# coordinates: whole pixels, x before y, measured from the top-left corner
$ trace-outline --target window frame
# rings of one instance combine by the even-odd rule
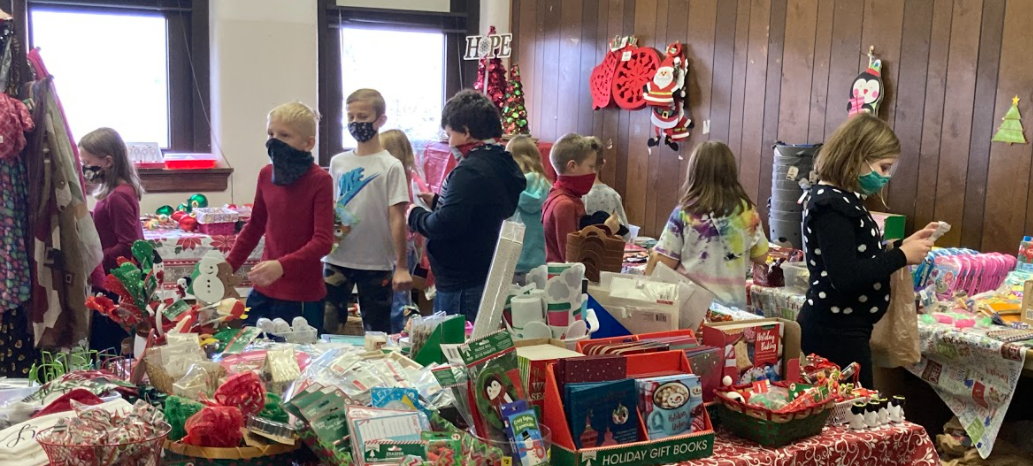
[[[399,10],[338,6],[335,0],[319,0],[318,17],[318,110],[321,116],[319,131],[319,165],[328,168],[331,157],[347,149],[343,145],[344,118],[341,66],[341,49],[339,29],[343,26],[359,26],[406,29],[441,32],[445,38],[444,89],[443,95],[446,100],[464,87],[471,87],[476,77],[476,62],[462,60],[466,35],[476,35],[479,24],[479,0],[451,0],[451,12]]]
[[[138,14],[156,14],[164,17],[167,22],[168,101],[169,147],[165,148],[164,152],[211,152],[211,130],[209,122],[210,95],[209,30],[209,0],[0,0],[2,6],[10,5],[13,15],[26,26],[19,29],[22,42],[31,46],[31,11],[35,9],[77,13]]]

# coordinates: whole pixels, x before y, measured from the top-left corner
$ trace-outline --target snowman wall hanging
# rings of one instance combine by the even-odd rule
[[[667,47],[665,56],[652,78],[644,87],[644,100],[651,110],[651,122],[654,127],[655,136],[646,141],[649,147],[659,146],[661,140],[675,151],[679,149],[678,142],[689,137],[689,131],[693,126],[693,122],[688,116],[685,109],[687,101],[686,85],[688,77],[688,63],[685,57],[683,48],[680,42],[674,42]]]
[[[884,85],[881,77],[882,61],[874,57],[874,45],[868,51],[869,63],[867,69],[860,73],[853,82],[849,93],[848,110],[848,115],[853,116],[860,113],[867,113],[877,116],[879,107],[884,97]]]

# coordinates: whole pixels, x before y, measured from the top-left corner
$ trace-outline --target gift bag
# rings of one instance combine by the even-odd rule
[[[890,302],[887,313],[875,325],[870,340],[873,364],[877,367],[894,368],[918,363],[922,357],[919,349],[918,319],[912,278],[908,267],[904,267],[892,274],[890,282]]]

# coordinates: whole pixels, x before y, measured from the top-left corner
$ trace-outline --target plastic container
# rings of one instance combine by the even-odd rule
[[[215,167],[218,158],[213,154],[197,153],[166,153],[164,156],[164,165],[166,169],[210,169]]]
[[[518,454],[520,449],[529,450],[529,454],[543,455],[544,461],[540,465],[549,465],[551,458],[552,437],[550,429],[543,424],[539,424],[539,428],[542,438],[541,445],[526,446],[522,445],[517,445],[509,441],[499,441],[482,438],[470,432],[465,435],[462,442],[462,460],[459,464],[486,466],[518,466],[522,464]]]
[[[785,288],[806,292],[809,286],[809,272],[804,262],[785,262],[781,265],[784,275]]]
[[[635,241],[640,231],[640,226],[632,225],[627,225],[629,232],[629,241],[627,242],[634,244]]]

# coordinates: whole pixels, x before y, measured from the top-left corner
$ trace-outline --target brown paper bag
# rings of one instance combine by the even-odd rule
[[[919,348],[918,319],[912,278],[908,266],[892,273],[890,281],[890,302],[887,313],[875,324],[870,341],[873,364],[878,367],[892,368],[914,364],[920,361],[921,355]]]

